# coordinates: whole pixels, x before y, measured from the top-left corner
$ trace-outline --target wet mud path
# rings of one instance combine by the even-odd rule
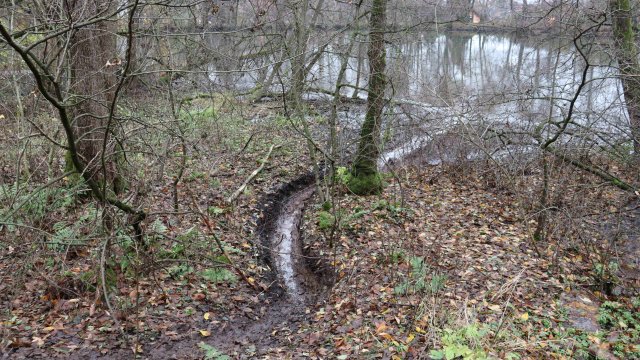
[[[288,339],[290,335],[296,333],[300,326],[307,323],[309,315],[308,308],[321,303],[322,295],[326,294],[328,282],[310,268],[307,254],[303,250],[304,235],[300,229],[306,205],[315,192],[312,175],[307,174],[283,185],[264,196],[259,207],[260,213],[257,219],[256,228],[257,245],[260,249],[261,262],[271,270],[266,279],[271,285],[265,292],[257,295],[253,308],[242,316],[236,317],[223,324],[214,325],[209,329],[212,336],[203,338],[185,333],[185,338],[156,347],[149,354],[151,358],[165,358],[167,354],[174,354],[175,358],[186,359],[202,358],[202,352],[199,348],[203,342],[234,358],[244,359],[263,358],[283,358],[297,352],[294,346]]]
[[[305,203],[314,193],[314,186],[311,185],[301,189],[290,196],[284,203],[276,222],[276,228],[270,236],[271,250],[271,257],[288,295],[294,302],[304,302],[306,289],[310,281],[308,271],[303,259],[300,229],[301,221]]]

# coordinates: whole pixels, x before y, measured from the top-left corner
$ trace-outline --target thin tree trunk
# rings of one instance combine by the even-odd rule
[[[342,56],[340,69],[337,75],[336,83],[334,91],[334,97],[331,109],[331,113],[328,121],[330,130],[329,146],[331,159],[331,172],[329,178],[333,181],[335,162],[338,161],[338,142],[337,127],[338,109],[341,99],[341,95],[342,83],[344,79],[352,51],[358,35],[358,32],[353,32],[351,36],[350,41],[345,50]],[[359,22],[360,10],[359,4],[356,8],[355,14],[356,22]]]
[[[358,93],[360,86],[360,79],[362,71],[362,69],[364,61],[364,43],[360,42],[358,45],[357,69],[356,74],[355,87],[352,96],[353,100],[358,98]],[[359,31],[359,25],[358,27],[356,31]]]
[[[302,0],[296,9],[295,30],[295,36],[296,44],[294,57],[292,61],[292,80],[291,97],[293,101],[295,117],[301,121],[304,134],[307,140],[307,146],[311,163],[313,167],[316,179],[317,192],[322,202],[325,200],[325,195],[321,190],[321,185],[320,180],[321,176],[316,154],[316,150],[315,145],[312,140],[312,135],[308,123],[304,117],[302,98],[305,88],[305,84],[307,71],[305,66],[306,62],[306,53],[309,36],[309,23],[307,20],[307,14],[309,7],[309,0]]]

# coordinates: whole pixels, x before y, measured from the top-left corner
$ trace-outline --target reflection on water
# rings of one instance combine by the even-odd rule
[[[571,43],[559,40],[547,41],[492,34],[455,33],[425,33],[390,34],[387,52],[389,87],[388,93],[399,107],[387,107],[389,111],[406,122],[408,113],[410,118],[450,124],[473,121],[488,123],[500,123],[504,126],[525,126],[531,129],[542,122],[557,123],[567,115],[571,102],[575,103],[572,117],[579,126],[576,131],[598,130],[618,134],[626,131],[627,117],[617,72],[606,52],[595,47],[582,49],[589,58],[590,67],[586,71],[585,84],[580,95],[574,100],[574,96],[583,78],[586,63]],[[220,57],[208,64],[209,77],[215,87],[236,90],[248,90],[265,83],[270,91],[281,92],[289,88],[290,65],[285,51],[256,51],[254,46],[237,46],[235,42],[221,43],[219,38],[210,38],[210,47],[237,51],[236,55]],[[326,44],[312,43],[308,45],[307,62],[313,61],[317,49],[324,49],[310,68],[307,78],[307,89],[320,97],[329,95],[318,94],[318,90],[333,92],[343,56],[352,34],[343,34]],[[366,75],[368,67],[366,59],[366,39],[357,37],[358,42],[351,49],[343,82],[349,85],[341,89],[343,96],[366,97]],[[553,125],[547,125],[548,131],[553,131]],[[355,115],[356,122],[362,116]]]
[[[476,34],[458,34],[412,33],[393,37],[388,48],[388,73],[390,81],[390,91],[395,97],[437,105],[455,106],[456,102],[476,100],[483,103],[497,104],[510,100],[532,100],[518,103],[520,108],[529,107],[531,112],[548,112],[548,96],[564,99],[572,96],[580,81],[584,63],[570,43],[536,41],[500,35]],[[285,54],[277,53],[243,60],[232,61],[233,56],[224,56],[209,64],[210,79],[223,88],[249,89],[270,76],[272,71],[277,71],[274,91],[281,87],[281,80],[287,87],[289,64]],[[579,98],[579,107],[586,112],[599,112],[612,106],[619,107],[621,88],[615,76],[617,71],[609,65],[610,61],[603,52],[593,52],[590,61],[594,65],[588,71],[585,95]],[[346,34],[331,42],[312,67],[307,77],[309,87],[333,91],[340,67],[341,55],[350,40],[350,35]],[[344,81],[350,85],[366,89],[366,76],[361,76],[367,71],[366,42],[360,42],[352,48]],[[310,60],[322,44],[309,45],[310,50],[307,56]],[[212,47],[219,48],[224,46],[219,38],[211,38]],[[235,58],[252,53],[252,51],[230,47],[239,52]],[[353,87],[342,87],[343,94],[349,96],[354,92]],[[360,90],[359,96],[367,96]],[[272,65],[282,61],[278,67]],[[362,74],[358,78],[358,68]]]

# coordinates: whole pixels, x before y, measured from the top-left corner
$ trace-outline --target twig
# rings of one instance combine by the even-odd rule
[[[246,142],[242,149],[236,154],[236,157],[241,155],[247,148],[252,140],[256,134],[254,131],[250,136],[248,140]]]
[[[268,161],[274,149],[280,148],[283,145],[271,145],[271,146],[267,154],[258,168],[251,173],[244,182],[227,200],[228,204],[229,203],[233,202],[244,190],[249,183],[264,169],[265,165]]]

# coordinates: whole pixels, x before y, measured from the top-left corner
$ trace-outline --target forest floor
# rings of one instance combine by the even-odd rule
[[[305,303],[290,301],[268,259],[256,225],[264,214],[265,200],[281,186],[310,171],[302,136],[276,116],[267,121],[245,121],[238,125],[239,140],[221,147],[230,140],[216,127],[191,150],[188,169],[179,185],[179,212],[173,213],[173,176],[165,175],[147,184],[134,184],[149,214],[145,230],[149,240],[148,249],[142,249],[116,226],[106,226],[102,209],[83,197],[59,205],[52,192],[43,200],[47,209],[36,224],[39,229],[5,226],[0,229],[3,244],[0,248],[0,349],[2,358],[148,358],[152,359],[301,358],[333,359],[494,358],[640,358],[640,312],[637,232],[640,219],[637,204],[612,189],[584,195],[586,201],[593,197],[610,206],[594,210],[579,236],[532,241],[536,218],[525,216],[523,197],[493,183],[473,167],[428,166],[415,159],[394,167],[382,195],[354,197],[338,181],[336,198],[330,208],[323,208],[316,197],[306,204],[302,231],[308,262],[322,282],[333,284]],[[235,202],[225,200],[257,168],[273,143],[281,145]],[[602,223],[622,226],[615,249],[607,242],[599,242]],[[246,117],[271,112],[266,105]],[[166,174],[175,173],[175,164],[168,168]]]

